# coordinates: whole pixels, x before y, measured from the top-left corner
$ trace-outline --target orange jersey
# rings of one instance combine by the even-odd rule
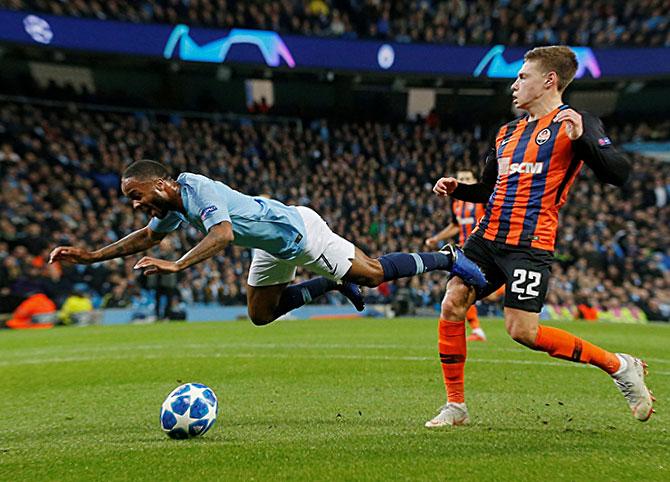
[[[513,245],[553,251],[558,224],[558,211],[566,201],[568,192],[583,164],[575,155],[572,142],[567,136],[564,123],[554,123],[553,119],[559,111],[569,107],[565,104],[537,120],[530,123],[525,117],[506,124],[498,132],[495,143],[498,172],[494,189],[487,204],[484,215],[476,231],[486,239]]]
[[[484,214],[484,205],[460,200],[453,200],[451,205],[453,221],[458,224],[460,229],[459,234],[459,244],[463,245],[476,226],[478,221]]]

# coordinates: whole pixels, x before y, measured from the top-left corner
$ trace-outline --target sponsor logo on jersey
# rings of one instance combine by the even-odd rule
[[[550,139],[551,135],[551,131],[547,128],[545,128],[538,133],[535,140],[538,145],[541,145],[545,143]]]
[[[474,217],[470,216],[471,217],[460,217],[458,218],[459,224],[468,225],[475,224],[476,220]]]
[[[201,220],[204,221],[207,217],[218,209],[217,207],[213,205],[208,207],[201,210],[200,215]]]
[[[512,174],[516,173],[523,174],[525,173],[530,174],[537,174],[542,173],[543,163],[531,163],[523,162],[521,163],[517,163],[509,165],[509,173]]]
[[[503,175],[520,174],[538,174],[542,173],[543,167],[543,163],[531,163],[527,162],[515,163],[510,163],[510,158],[498,158],[499,166],[499,174]]]
[[[611,140],[607,137],[602,137],[604,138],[599,138],[598,141],[599,146],[602,147],[608,146],[612,144]]]

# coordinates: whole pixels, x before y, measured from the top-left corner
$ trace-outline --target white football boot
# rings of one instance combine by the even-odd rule
[[[467,407],[465,403],[457,403],[449,402],[441,408],[439,414],[431,420],[425,423],[425,427],[430,428],[436,428],[440,427],[464,425],[469,423],[469,417]]]
[[[624,396],[628,403],[634,417],[638,420],[643,422],[649,419],[654,412],[653,407],[653,402],[655,399],[645,384],[644,377],[647,373],[647,366],[645,362],[628,354],[617,353],[616,355],[621,362],[621,368],[615,373],[612,376],[614,383]]]

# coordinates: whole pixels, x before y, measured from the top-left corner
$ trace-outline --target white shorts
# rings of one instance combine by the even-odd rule
[[[334,233],[320,216],[310,208],[299,206],[296,208],[302,217],[306,230],[306,243],[304,251],[293,260],[285,260],[277,258],[263,250],[255,248],[248,278],[248,285],[256,287],[289,283],[295,279],[297,265],[301,266],[314,273],[336,281],[341,280],[350,269],[355,253],[355,246],[349,241]]]

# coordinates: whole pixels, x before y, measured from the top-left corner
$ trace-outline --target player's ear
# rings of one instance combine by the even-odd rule
[[[552,86],[556,87],[558,83],[558,77],[556,73],[557,72],[551,71],[546,74],[545,78],[544,85],[547,88],[551,88]]]

